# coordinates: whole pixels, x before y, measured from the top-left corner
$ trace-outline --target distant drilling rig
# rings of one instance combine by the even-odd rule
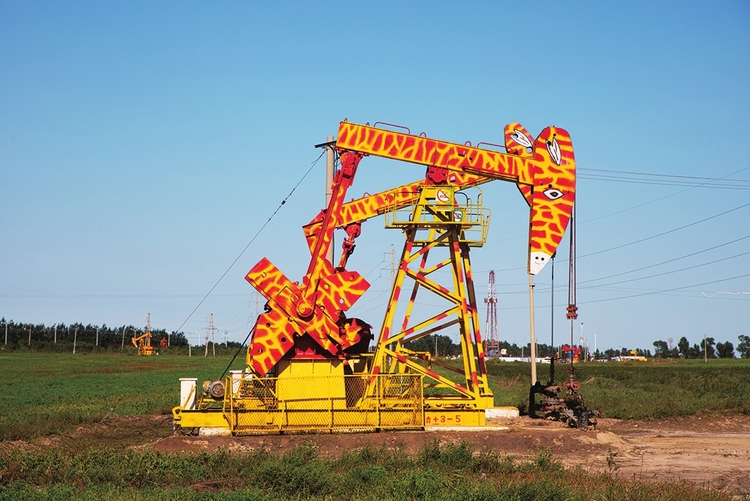
[[[494,269],[489,272],[488,287],[488,294],[484,301],[487,305],[487,310],[485,332],[488,337],[485,341],[485,345],[484,352],[491,356],[493,355],[497,356],[500,350],[499,343],[497,312],[497,299]]]

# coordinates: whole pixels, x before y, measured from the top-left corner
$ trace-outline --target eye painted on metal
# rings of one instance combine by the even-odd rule
[[[550,200],[555,200],[560,198],[564,195],[561,191],[554,188],[550,188],[546,190],[542,193]]]
[[[515,129],[514,132],[511,136],[516,142],[523,146],[527,148],[531,148],[533,146],[531,141],[529,137],[521,131]]]
[[[554,137],[551,142],[549,140],[547,143],[547,148],[550,155],[553,161],[559,166],[561,162],[561,154],[559,144]]]

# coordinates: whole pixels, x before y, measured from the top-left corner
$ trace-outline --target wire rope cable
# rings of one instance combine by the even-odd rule
[[[315,161],[313,161],[308,169],[301,178],[291,190],[287,196],[281,201],[279,205],[269,217],[267,221],[263,224],[245,247],[223,273],[216,282],[204,296],[187,317],[175,332],[180,332],[185,325],[205,301],[247,250],[251,246],[261,233],[277,214],[312,170],[325,153],[324,149]]]
[[[260,316],[258,316],[255,323],[248,333],[244,341],[240,345],[231,360],[227,366],[224,370],[222,375],[217,379],[222,380],[226,374],[233,363],[237,356],[248,341],[251,336],[254,332],[257,326]]]

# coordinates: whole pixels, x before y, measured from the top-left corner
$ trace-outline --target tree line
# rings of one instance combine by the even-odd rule
[[[144,333],[145,329],[129,325],[114,327],[77,323],[67,325],[62,323],[52,325],[19,323],[4,318],[0,320],[0,348],[9,350],[26,349],[42,351],[69,351],[75,342],[77,351],[92,351],[98,349],[118,350],[131,345],[130,339]],[[686,337],[682,337],[674,347],[671,339],[653,341],[654,353],[647,349],[635,349],[639,356],[663,358],[683,358],[692,359],[703,358],[705,353],[706,358],[735,358],[735,349],[740,358],[750,358],[750,336],[739,335],[736,349],[732,342],[716,342],[713,337],[707,337],[700,343],[690,344]],[[427,352],[443,357],[461,356],[461,346],[445,335],[431,335],[408,343],[404,346],[414,351]],[[157,344],[163,338],[167,338],[171,347],[188,347],[188,340],[183,332],[169,332],[164,329],[152,329],[152,343]],[[530,356],[530,343],[523,346],[500,340],[497,352],[494,350],[486,355],[497,356],[504,348],[506,356],[513,357]],[[592,355],[597,359],[628,355],[632,351],[626,348],[617,349],[597,350]],[[549,357],[556,353],[559,358],[565,356],[549,345],[541,343],[537,345],[537,357]],[[240,343],[230,342],[228,347],[239,348]]]
[[[113,327],[79,323],[68,324],[61,323],[50,326],[42,324],[19,323],[3,318],[0,321],[0,349],[12,350],[29,349],[36,351],[71,351],[75,341],[77,351],[85,352],[100,349],[119,350],[132,346],[131,339],[144,333],[146,329],[128,325]],[[414,351],[429,352],[442,357],[461,356],[461,345],[453,342],[449,336],[434,334],[409,343],[405,346]],[[161,338],[168,338],[170,347],[188,347],[188,337],[182,332],[169,332],[164,329],[151,329],[152,336],[152,345],[157,346]],[[528,356],[530,351],[529,344],[524,347],[502,341],[499,348],[506,348],[508,356]],[[552,348],[545,344],[538,344],[538,357],[551,356]],[[219,344],[228,348],[240,348],[241,343],[231,342]],[[199,351],[204,345],[192,347]]]
[[[432,335],[423,337],[405,344],[404,346],[412,351],[423,352],[429,352],[434,355],[442,357],[452,357],[461,355],[461,348],[460,344],[454,343],[450,337],[445,335]],[[513,343],[512,344],[505,341],[500,341],[498,349],[489,351],[485,348],[485,354],[489,356],[495,356],[499,355],[500,350],[505,349],[506,356],[513,357],[530,356],[530,343],[520,347]],[[550,357],[555,350],[551,346],[541,343],[537,344],[537,357]]]
[[[460,356],[461,352],[460,344],[455,344],[449,336],[441,335],[431,335],[405,344],[404,346],[411,350],[421,352],[429,352],[435,355],[445,357]],[[589,354],[587,347],[582,347],[579,357],[582,361],[591,358],[601,360],[630,355],[634,352],[639,356],[653,357],[651,350],[638,348],[634,349],[626,348],[599,350]],[[488,349],[485,345],[485,354],[489,357],[500,356],[501,350],[505,350],[503,357],[528,357],[530,353],[530,342],[523,346],[519,346],[515,343],[510,343],[506,341],[499,341],[497,349]],[[562,351],[562,347],[556,347],[543,343],[537,343],[537,356],[543,358],[555,356],[559,359],[566,359],[569,355]]]
[[[730,341],[717,343],[713,337],[705,337],[701,343],[695,343],[691,345],[687,338],[683,336],[676,345],[672,346],[672,338],[667,341],[659,340],[653,342],[655,349],[655,356],[661,358],[684,358],[689,359],[704,358],[735,358],[735,346]],[[736,350],[741,358],[750,358],[750,336],[743,335],[739,335]]]
[[[125,325],[118,327],[110,327],[105,324],[100,326],[89,324],[76,323],[67,325],[62,323],[52,325],[19,323],[3,318],[0,321],[0,348],[9,350],[26,349],[42,351],[68,351],[75,343],[77,351],[91,351],[97,348],[102,349],[121,349],[126,346],[131,346],[131,339],[145,333],[145,329],[129,325]],[[170,346],[179,347],[188,345],[187,337],[181,332],[169,332],[164,329],[152,329],[152,344],[158,344],[162,338],[167,338]]]

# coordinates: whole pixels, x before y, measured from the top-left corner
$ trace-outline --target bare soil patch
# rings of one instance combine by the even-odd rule
[[[75,450],[91,446],[127,447],[175,452],[214,451],[223,448],[231,451],[240,452],[263,448],[272,452],[283,453],[301,445],[315,446],[322,455],[335,455],[369,445],[375,448],[399,449],[409,454],[436,440],[443,444],[470,442],[476,451],[489,450],[521,460],[533,459],[546,449],[567,468],[580,466],[589,472],[604,472],[624,478],[673,481],[685,480],[698,486],[711,486],[733,494],[750,494],[750,415],[721,415],[674,418],[663,420],[628,420],[600,419],[597,428],[585,431],[569,428],[558,422],[531,419],[527,417],[494,420],[486,430],[439,430],[346,434],[311,434],[234,437],[216,436],[190,436],[172,433],[170,415],[159,416],[123,417],[112,416],[101,423],[82,426],[69,434],[24,442],[20,441],[0,442],[0,451],[6,448],[34,449],[52,447]]]
[[[522,460],[536,457],[541,450],[548,450],[567,467],[579,466],[591,472],[608,472],[613,475],[649,480],[688,481],[699,486],[711,486],[735,494],[750,493],[750,416],[732,416],[691,417],[649,421],[625,421],[600,418],[598,428],[585,431],[568,428],[560,423],[522,418],[494,421],[492,431],[463,431],[431,429],[427,431],[409,431],[355,434],[308,434],[237,437],[173,435],[142,445],[159,451],[190,451],[226,449],[239,452],[261,448],[282,453],[300,445],[316,446],[322,455],[332,455],[366,446],[391,448],[414,452],[435,440],[445,444],[465,441],[473,444],[476,450],[490,450]]]

